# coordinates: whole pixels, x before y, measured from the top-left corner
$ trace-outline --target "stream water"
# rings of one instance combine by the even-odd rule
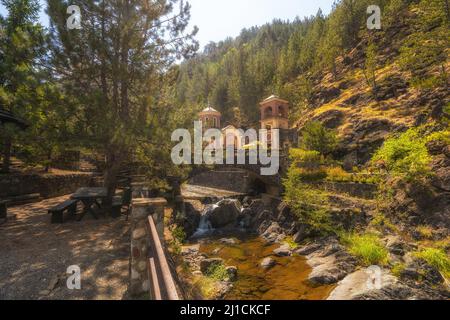
[[[287,257],[277,257],[273,255],[273,250],[279,247],[279,244],[269,245],[256,235],[240,235],[234,235],[235,244],[225,244],[219,239],[209,239],[201,241],[200,252],[205,253],[210,257],[219,257],[225,260],[225,264],[229,266],[236,266],[238,269],[238,279],[234,284],[233,288],[224,298],[228,300],[317,300],[326,299],[334,288],[334,286],[326,286],[314,287],[308,283],[307,279],[311,269],[304,258],[299,256]],[[269,270],[264,270],[260,265],[262,260],[267,257],[271,257],[278,263]]]
[[[334,288],[334,286],[323,286],[315,287],[308,283],[308,277],[312,270],[304,258],[299,256],[281,257],[274,255],[273,251],[278,248],[281,244],[269,244],[257,235],[249,234],[242,229],[232,234],[223,233],[222,230],[213,230],[208,218],[212,210],[216,208],[217,204],[207,206],[202,214],[198,229],[191,239],[191,244],[200,243],[200,253],[204,253],[210,258],[222,258],[227,266],[234,266],[238,268],[238,279],[233,284],[232,290],[228,292],[224,298],[228,300],[319,300],[326,299]],[[261,265],[261,261],[268,257],[272,258],[277,263],[272,268],[265,270]],[[229,241],[223,241],[224,237]]]

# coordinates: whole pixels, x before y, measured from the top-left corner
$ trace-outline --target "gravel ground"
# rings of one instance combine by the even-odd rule
[[[115,219],[103,217],[96,221],[88,213],[81,222],[69,221],[63,224],[51,224],[47,209],[68,198],[67,196],[46,200],[38,203],[20,206],[8,209],[8,216],[17,216],[0,226],[0,299],[7,299],[94,300],[114,300],[127,299],[129,244],[129,226],[124,218]],[[81,290],[69,290],[66,285],[68,276],[65,271],[72,265],[78,265],[81,270]]]

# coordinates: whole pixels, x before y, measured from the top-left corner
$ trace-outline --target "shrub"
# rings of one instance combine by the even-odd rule
[[[416,230],[423,238],[427,239],[431,239],[433,236],[433,229],[431,227],[427,226],[418,226],[416,229]]]
[[[426,147],[426,140],[420,134],[418,129],[414,128],[407,131],[399,136],[388,139],[381,148],[377,151],[372,160],[374,162],[383,162],[389,172],[396,176],[405,177],[412,180],[425,175],[429,174],[430,170],[429,165],[431,158]]]
[[[396,263],[391,269],[392,274],[397,277],[400,277],[402,272],[404,271],[406,267],[404,263]]]
[[[289,169],[290,178],[297,180],[298,182],[305,181],[315,181],[324,179],[326,176],[326,171],[320,166],[324,160],[320,153],[316,151],[308,151],[300,149],[290,149],[290,155],[291,165]]]
[[[383,229],[385,229],[396,232],[398,231],[398,228],[386,217],[382,214],[380,213],[378,214],[377,214],[371,222],[370,224],[374,226],[379,227]]]
[[[303,147],[309,150],[317,151],[324,155],[328,154],[334,151],[338,143],[338,140],[336,134],[333,130],[327,129],[321,122],[317,121],[311,121],[306,125],[302,131],[302,141]]]
[[[325,179],[327,176],[326,170],[321,168],[314,169],[296,168],[292,168],[292,170],[290,171],[293,176],[300,181],[304,181],[308,182],[313,181],[319,181]]]
[[[222,281],[229,277],[228,273],[225,266],[222,264],[213,264],[207,269],[206,273],[207,277],[218,281]]]
[[[290,248],[295,250],[296,249],[297,249],[299,245],[294,241],[292,237],[287,237],[284,241],[285,244],[289,245]]]
[[[183,228],[179,226],[178,226],[172,229],[172,235],[175,240],[180,243],[184,243],[186,239],[186,234]]]
[[[320,166],[320,165],[324,163],[324,159],[322,155],[317,151],[313,151],[305,150],[297,148],[293,148],[289,150],[289,155],[292,165],[297,167],[312,168],[316,168]]]
[[[326,171],[327,176],[327,180],[331,181],[342,182],[347,182],[352,180],[352,174],[349,173],[340,167],[334,167],[330,168],[327,168]]]
[[[440,249],[432,248],[426,248],[416,253],[417,257],[424,260],[429,264],[437,269],[448,279],[450,279],[450,259],[444,250]]]
[[[435,132],[426,137],[426,142],[439,141],[441,141],[447,144],[450,144],[450,130],[447,130],[443,131]]]
[[[377,236],[369,234],[360,235],[354,234],[347,234],[340,237],[343,241],[348,247],[350,253],[358,258],[365,266],[376,265],[383,265],[387,264],[388,260],[388,252],[386,248],[381,244]]]

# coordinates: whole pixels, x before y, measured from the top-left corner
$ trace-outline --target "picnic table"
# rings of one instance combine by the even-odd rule
[[[94,207],[96,207],[101,210],[103,210],[102,205],[102,201],[107,198],[107,188],[79,188],[71,197],[71,199],[78,200],[83,203],[84,209],[78,220],[81,221],[85,214],[89,212],[96,219],[98,219],[97,213],[95,212]]]

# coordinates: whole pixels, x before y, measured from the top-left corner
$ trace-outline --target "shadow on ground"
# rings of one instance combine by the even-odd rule
[[[68,198],[67,196],[46,200],[38,203],[20,206],[8,209],[8,216],[14,215],[17,217],[0,226],[0,299],[99,299],[118,300],[127,298],[129,250],[129,226],[123,217],[115,219],[105,217],[95,220],[90,215],[86,215],[82,221],[69,221],[63,224],[50,224],[50,217],[47,213],[48,208]],[[81,269],[81,290],[69,290],[66,284],[67,278],[66,269],[72,265],[78,265]]]

